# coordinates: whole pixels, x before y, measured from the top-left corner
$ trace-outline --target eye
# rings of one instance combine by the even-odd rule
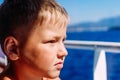
[[[66,39],[65,37],[63,40],[63,43]]]
[[[56,43],[58,41],[54,40],[51,40],[46,43]]]

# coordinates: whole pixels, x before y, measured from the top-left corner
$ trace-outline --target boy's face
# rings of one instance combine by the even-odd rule
[[[51,24],[47,24],[43,26],[34,26],[37,27],[32,33],[28,39],[28,40],[24,47],[20,50],[21,54],[22,57],[19,60],[21,61],[21,65],[25,67],[27,71],[28,69],[29,71],[29,73],[34,73],[34,75],[39,75],[37,76],[41,75],[46,77],[55,78],[53,77],[58,77],[60,73],[61,68],[62,70],[64,60],[66,55],[67,55],[67,52],[64,45],[63,41],[65,40],[66,36],[66,27],[61,25],[56,24],[56,25]]]

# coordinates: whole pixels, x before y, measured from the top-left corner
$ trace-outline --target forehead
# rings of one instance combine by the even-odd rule
[[[44,28],[50,29],[48,30],[59,32],[57,33],[62,32],[66,32],[67,26],[68,25],[60,24],[48,24],[50,25],[42,26]]]
[[[49,35],[49,32],[54,33],[59,35],[63,34],[61,35],[66,35],[66,33],[67,25],[61,24],[56,24],[46,23],[48,24],[41,25],[37,25],[36,31],[39,33],[44,32],[44,33],[48,33]]]
[[[47,24],[47,25],[43,25],[43,26],[36,26],[38,28],[34,29],[34,31],[32,31],[32,33],[31,33],[30,37],[29,37],[30,39],[29,40],[33,40],[33,39],[36,40],[36,42],[39,40],[39,41],[48,40],[50,39],[56,38],[56,39],[63,39],[63,38],[66,38],[66,27],[57,26],[59,25],[55,26],[54,24]],[[31,39],[32,38],[32,39]]]

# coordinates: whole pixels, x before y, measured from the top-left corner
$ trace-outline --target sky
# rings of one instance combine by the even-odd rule
[[[90,21],[95,22],[100,20],[100,19],[112,17],[120,16],[120,0],[57,0],[67,11],[69,15],[71,20],[71,24],[73,24],[85,22]],[[0,0],[0,2],[1,4],[3,0]]]
[[[112,17],[120,16],[120,0],[57,0],[67,11],[69,15],[71,20],[71,24],[80,23],[90,21],[95,22],[100,20],[100,19]]]

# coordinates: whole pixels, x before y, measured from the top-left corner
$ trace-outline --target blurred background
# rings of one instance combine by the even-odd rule
[[[71,21],[69,25],[68,26],[67,36],[67,40],[71,40],[88,41],[95,41],[114,42],[120,42],[120,0],[57,0],[67,11],[70,17]],[[66,58],[63,70],[62,71],[60,76],[62,80],[93,80],[93,73],[94,51],[90,50],[74,49],[67,49],[69,53],[69,54]],[[120,80],[120,54],[115,54],[108,52],[106,53],[107,69],[107,80]],[[98,74],[101,75],[101,74],[102,73]]]
[[[57,0],[67,11],[70,17],[71,21],[69,25],[68,24],[67,36],[67,40],[71,40],[88,41],[95,41],[114,42],[120,42],[120,0]],[[66,58],[64,65],[64,67],[61,72],[60,76],[62,80],[93,80],[93,69],[94,55],[94,51],[90,50],[74,49],[67,49],[69,54]],[[107,67],[107,80],[120,80],[120,54],[106,53]],[[3,0],[0,0],[0,4],[1,4]],[[4,57],[2,56],[4,55],[0,54],[1,57]]]

